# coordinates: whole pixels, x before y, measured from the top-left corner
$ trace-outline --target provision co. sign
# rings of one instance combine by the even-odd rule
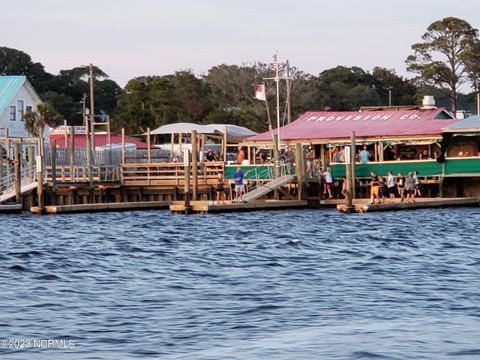
[[[392,118],[392,114],[362,114],[348,115],[324,115],[316,116],[312,115],[305,120],[308,122],[312,121],[319,122],[326,121],[324,122],[339,121],[365,121],[370,120],[375,121],[388,120]],[[394,116],[401,120],[414,120],[419,118],[421,114],[404,114],[400,116]]]

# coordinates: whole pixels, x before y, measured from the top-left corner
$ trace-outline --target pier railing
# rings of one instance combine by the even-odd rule
[[[89,166],[57,166],[55,168],[55,174],[52,166],[46,166],[45,170],[47,181],[51,182],[55,179],[56,182],[67,183],[88,183],[90,179],[89,174]],[[120,182],[120,168],[117,166],[92,166],[92,178],[94,183],[116,182]]]
[[[147,163],[143,164],[121,164],[121,181],[123,185],[140,186],[169,186],[173,185],[177,186],[184,185],[185,181],[185,166],[181,163]],[[223,173],[224,169],[224,162],[207,162],[198,164],[198,185],[216,185],[218,173]],[[192,183],[193,181],[192,173],[190,174]]]

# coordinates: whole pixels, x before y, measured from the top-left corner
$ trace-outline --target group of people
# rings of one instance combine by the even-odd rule
[[[400,171],[396,177],[389,171],[387,177],[379,177],[374,170],[371,172],[370,191],[370,203],[372,204],[377,203],[378,204],[387,202],[387,195],[392,203],[396,197],[397,192],[400,197],[400,201],[415,202],[415,196],[421,196],[420,181],[418,177],[419,171],[411,172],[405,177]]]
[[[235,191],[235,196],[232,202],[239,202],[237,203],[243,202],[243,196],[245,193],[244,174],[241,169],[242,168],[238,166],[233,178],[235,186],[234,193]],[[225,204],[225,186],[226,182],[223,174],[219,172],[217,176],[216,191],[216,200],[218,204]]]

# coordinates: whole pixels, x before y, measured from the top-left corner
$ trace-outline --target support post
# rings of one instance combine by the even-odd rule
[[[75,162],[75,126],[71,126],[70,141],[70,162],[71,166],[74,166]]]
[[[53,191],[56,191],[57,189],[57,182],[56,165],[57,151],[56,140],[53,140],[53,143],[51,147],[51,158],[52,178],[52,185]]]
[[[17,204],[21,204],[22,202],[21,189],[21,162],[20,143],[15,143],[14,146],[14,155],[15,177],[15,188],[16,200]]]
[[[56,140],[53,140],[53,143],[51,149],[51,157],[52,177],[52,189],[53,195],[52,204],[55,205],[57,204],[57,170],[56,166],[57,158],[57,147]]]
[[[192,130],[191,134],[192,154],[192,178],[193,182],[192,191],[192,200],[198,200],[198,162],[197,157],[198,159],[197,142],[197,134],[196,130]]]
[[[33,169],[34,163],[34,147],[32,146],[28,146],[27,149],[27,153],[28,161],[27,163],[28,169]],[[30,176],[30,181],[33,181],[34,175],[31,171]]]
[[[125,130],[122,126],[121,133],[121,140],[122,144],[121,153],[121,160],[122,164],[125,164],[125,157],[126,159],[125,152]]]
[[[281,173],[280,164],[280,156],[278,144],[279,144],[278,139],[278,135],[275,134],[273,137],[274,139],[274,160],[275,172],[275,176],[276,178],[280,177]]]
[[[303,199],[303,185],[304,181],[303,160],[303,149],[301,144],[297,142],[295,150],[296,168],[295,170],[297,178],[297,183],[298,189],[297,193],[298,197],[298,201]]]
[[[147,156],[148,164],[152,163],[151,162],[151,145],[150,132],[150,128],[147,128]]]
[[[355,169],[356,157],[356,135],[355,131],[352,131],[351,136],[351,159],[350,163],[351,169],[350,167],[351,183],[351,192],[352,200],[356,198],[356,173]]]
[[[184,162],[185,176],[184,183],[185,181],[184,190],[184,197],[185,205],[184,203],[185,214],[189,214],[191,212],[190,197],[190,167],[191,169],[190,162],[190,152],[187,148],[184,151]]]
[[[354,167],[354,161],[355,155],[353,151],[352,146],[348,147],[349,151],[346,155],[345,160],[346,174],[347,196],[347,204],[344,212],[350,213],[354,213],[355,209],[353,205],[353,190],[354,182],[352,176],[353,171],[352,170],[352,162]]]
[[[41,135],[38,140],[38,154],[36,158],[37,181],[37,185],[38,207],[38,213],[41,214],[43,213],[44,202],[43,185],[44,170],[43,161],[43,154],[44,156],[43,147],[43,139]]]
[[[0,189],[1,189],[1,187],[3,184],[3,175],[4,177],[3,170],[3,144],[0,143]],[[0,195],[1,194],[1,190],[0,191]]]

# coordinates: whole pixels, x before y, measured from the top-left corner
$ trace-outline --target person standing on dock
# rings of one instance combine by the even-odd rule
[[[415,202],[415,192],[416,194],[415,183],[414,174],[411,172],[410,172],[407,177],[405,183],[405,190],[407,193],[406,202],[409,202],[409,199],[411,199],[411,202]]]
[[[342,179],[342,190],[341,194],[345,197],[346,200],[348,196],[348,194],[347,179],[345,175]]]
[[[224,196],[224,190],[225,181],[224,177],[222,173],[218,173],[217,177],[216,192],[216,198],[217,204],[220,204],[220,201],[223,205],[225,203]]]
[[[295,155],[294,151],[293,146],[289,146],[287,150],[284,154],[284,159],[286,166],[287,173],[288,175],[292,175],[293,173],[294,164],[295,160]]]
[[[314,171],[313,162],[315,159],[315,155],[314,148],[311,146],[309,146],[309,147],[306,154],[307,170],[308,175],[309,173],[310,178],[313,178],[314,176]]]
[[[387,182],[389,197],[393,203],[393,199],[395,199],[395,177],[394,177],[392,172],[390,171],[388,171]]]
[[[415,183],[415,196],[421,197],[420,185],[420,181],[418,177],[419,173],[419,171],[415,171],[413,176]]]
[[[328,195],[328,199],[333,199],[331,190],[333,182],[333,178],[332,177],[330,168],[326,168],[323,175],[324,175],[325,181],[324,194]]]
[[[401,172],[399,172],[397,178],[397,187],[400,198],[400,201],[403,202],[405,198],[405,178]]]
[[[237,167],[237,170],[233,177],[235,184],[235,197],[234,202],[242,202],[242,198],[244,193],[244,182],[243,184],[244,175],[240,167]]]
[[[371,195],[370,204],[374,204],[375,202],[375,200],[377,200],[376,203],[380,204],[379,193],[379,179],[375,171],[372,171],[371,174],[371,180],[370,184],[371,188],[370,191]]]

